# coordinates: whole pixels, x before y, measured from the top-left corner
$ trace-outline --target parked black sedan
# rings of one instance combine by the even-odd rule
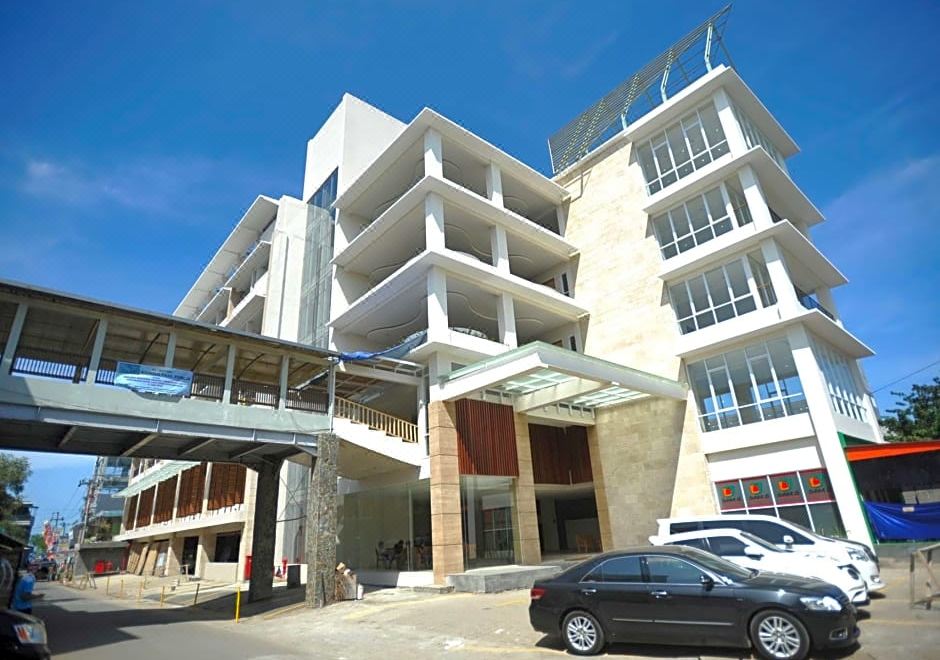
[[[637,548],[602,554],[575,566],[553,579],[536,583],[531,591],[530,622],[537,631],[561,636],[569,652],[579,655],[599,654],[609,641],[706,646],[752,646],[761,657],[777,660],[797,660],[807,656],[811,648],[851,645],[858,636],[855,608],[837,587],[820,581],[742,568],[707,552],[683,546]]]

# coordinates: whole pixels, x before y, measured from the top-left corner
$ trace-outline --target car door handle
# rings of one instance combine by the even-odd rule
[[[584,595],[591,595],[595,594],[598,590],[591,588],[584,588],[586,589],[581,589],[581,593]]]
[[[670,594],[666,591],[653,591],[649,594],[658,599],[663,598],[668,598]]]

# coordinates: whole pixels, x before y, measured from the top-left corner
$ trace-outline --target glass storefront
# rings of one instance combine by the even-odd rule
[[[338,532],[337,561],[346,563],[352,569],[409,570],[430,570],[432,566],[430,498],[430,480],[423,480],[346,494],[337,495],[337,524]]]
[[[514,563],[516,554],[516,529],[515,501],[512,477],[473,476],[460,476],[460,492],[465,568],[469,569]]]

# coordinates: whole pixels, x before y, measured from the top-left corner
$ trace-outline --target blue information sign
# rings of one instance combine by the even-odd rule
[[[165,367],[122,362],[118,362],[114,381],[115,385],[143,393],[160,394],[172,396],[186,396],[190,393],[193,375],[191,371]]]

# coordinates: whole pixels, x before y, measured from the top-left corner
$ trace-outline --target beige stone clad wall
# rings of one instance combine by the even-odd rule
[[[662,281],[657,275],[663,264],[649,218],[641,209],[647,199],[639,166],[630,162],[631,146],[626,143],[595,161],[588,160],[582,176],[576,172],[559,181],[573,194],[567,217],[566,237],[580,249],[574,296],[591,310],[584,337],[585,353],[684,382],[686,377],[680,359],[676,357],[677,324]],[[602,541],[605,550],[646,541],[655,531],[655,518],[681,513],[707,513],[715,510],[695,416],[694,400],[690,397],[686,404],[665,400],[648,400],[597,412],[597,426],[588,433]]]
[[[458,439],[455,421],[455,406],[453,402],[433,401],[428,407],[430,478],[430,495],[433,573],[435,584],[444,584],[447,575],[464,572],[459,483],[458,450]]]

